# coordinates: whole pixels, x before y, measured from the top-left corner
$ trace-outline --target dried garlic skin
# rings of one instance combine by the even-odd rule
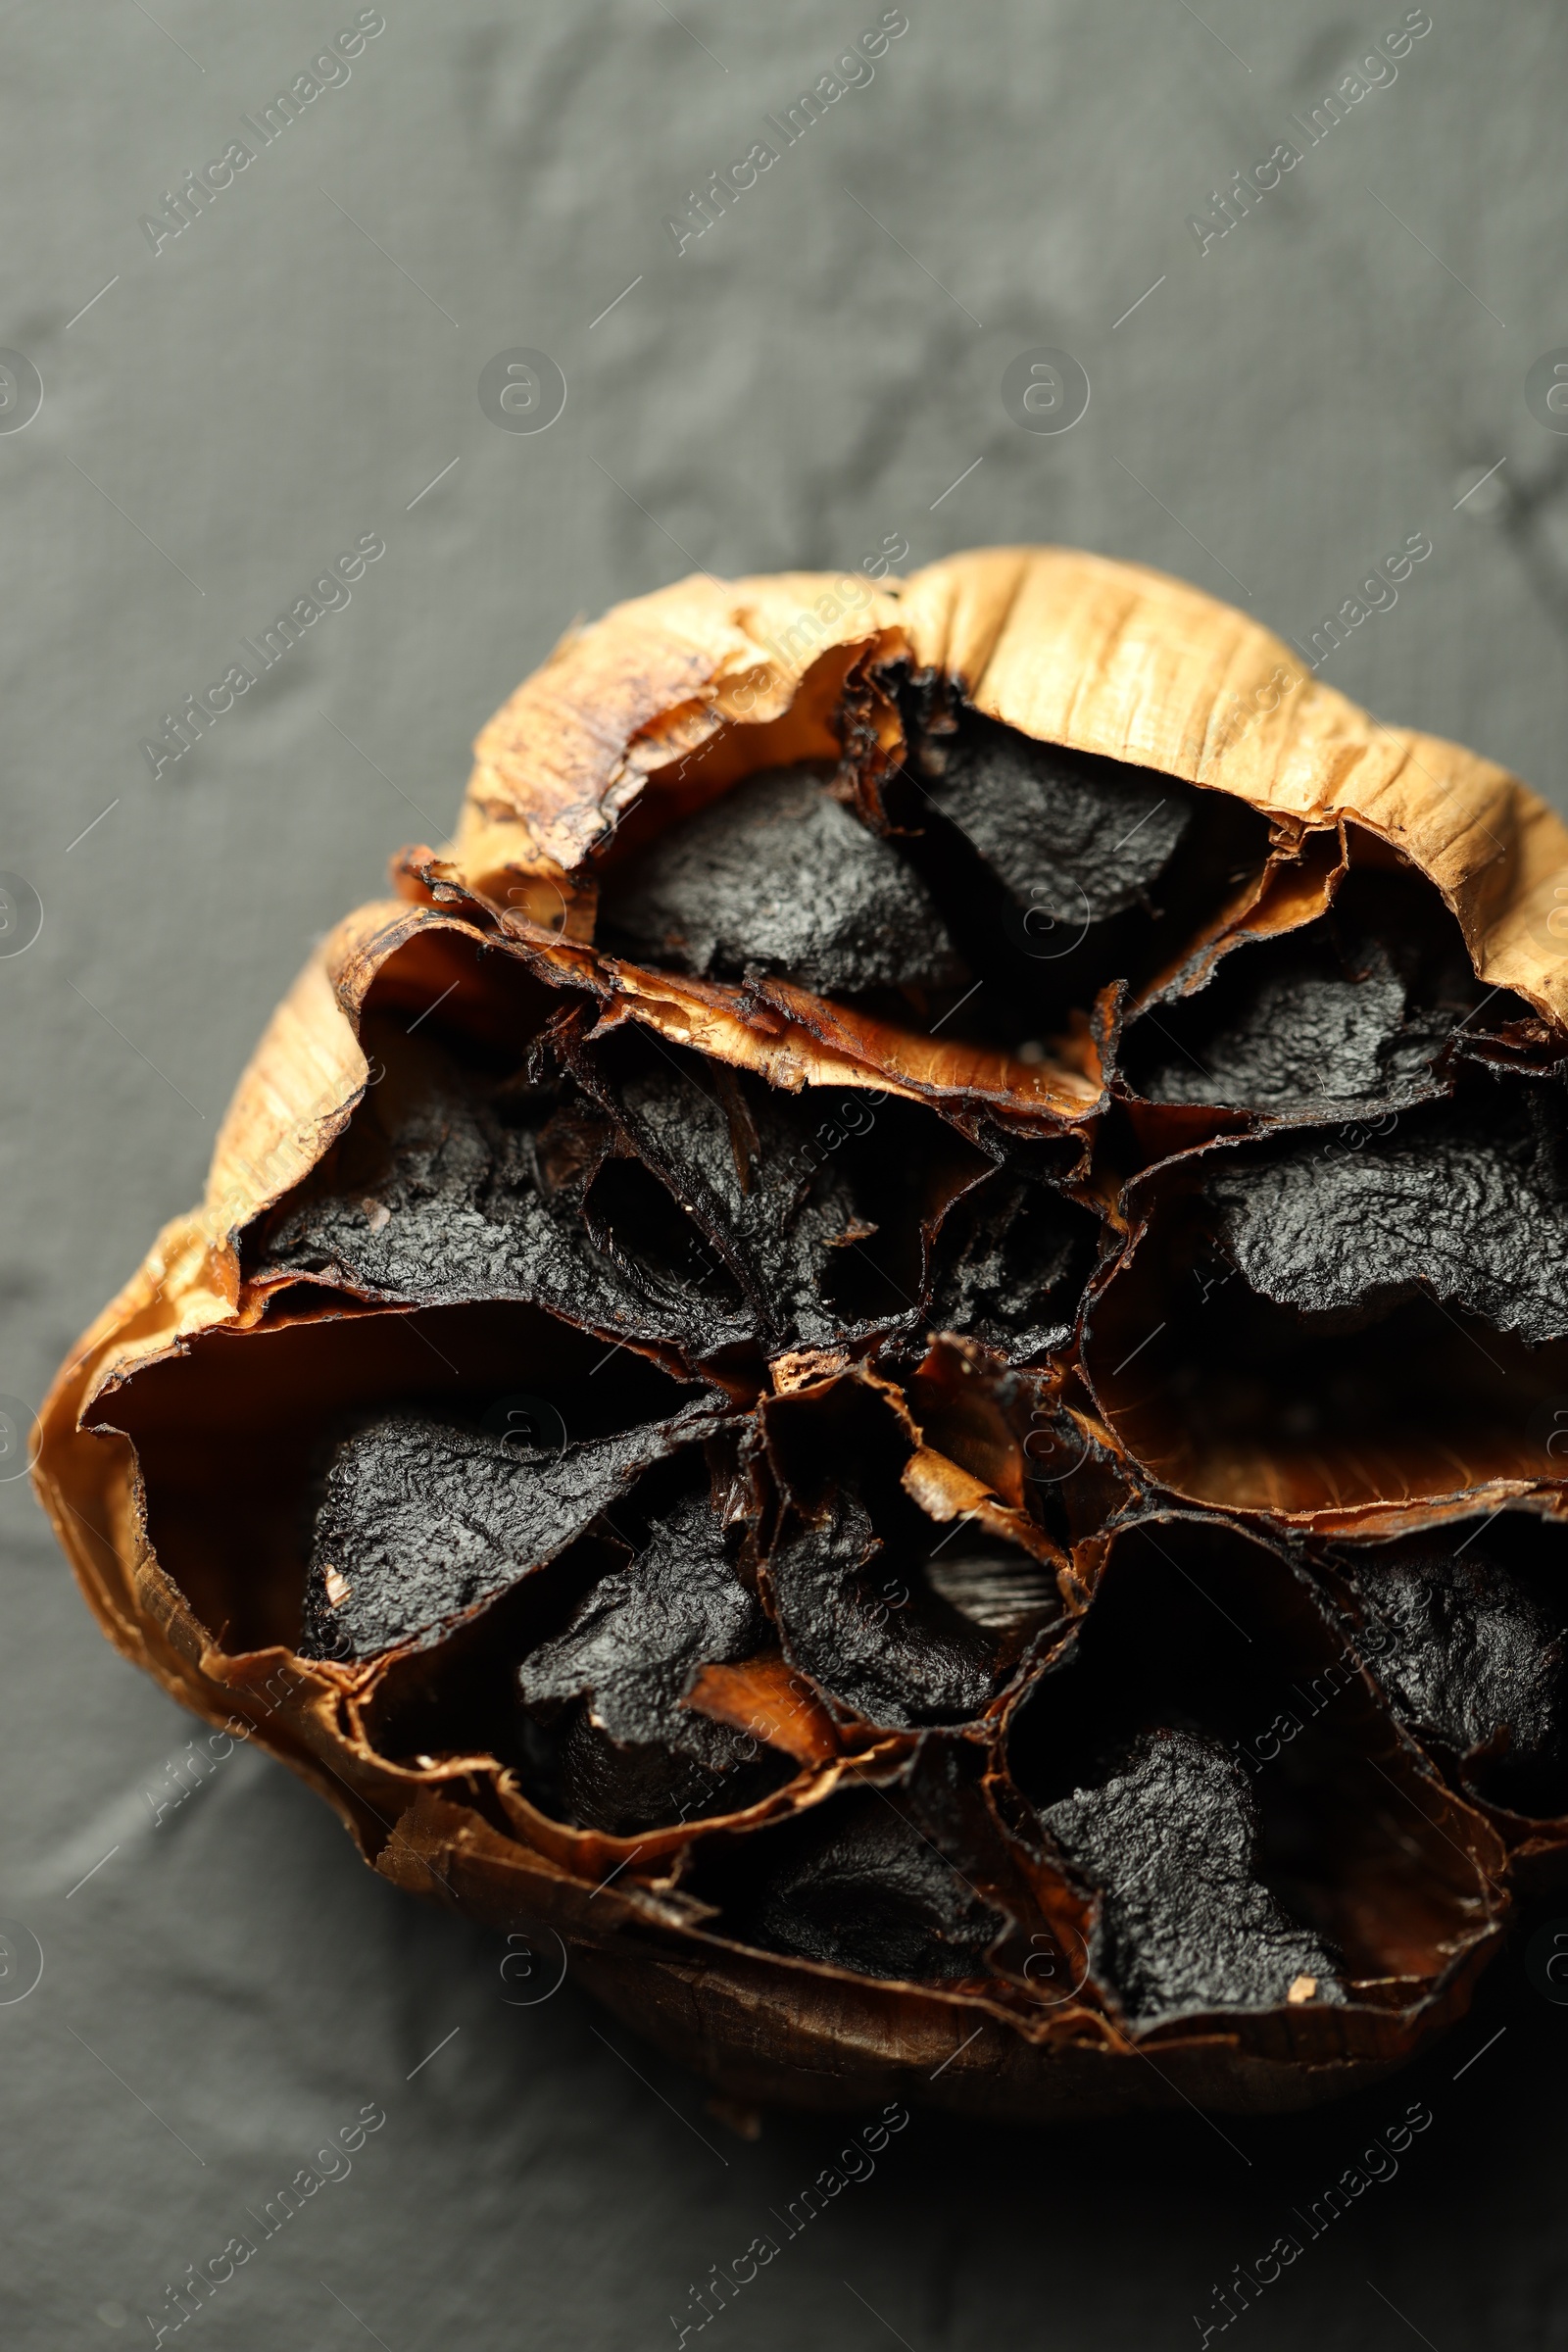
[[[199,1713],[243,1720],[335,1805],[382,1875],[501,1928],[560,1935],[577,1980],[732,2096],[833,2108],[881,2092],[1026,2119],[1192,2102],[1251,2112],[1311,2104],[1396,2067],[1462,2014],[1522,1886],[1546,1884],[1567,1858],[1568,976],[1549,927],[1568,833],[1515,779],[1470,753],[1370,722],[1245,617],[1156,573],[1053,549],[957,556],[845,610],[813,576],[678,584],[572,636],[484,730],[456,840],[400,854],[395,898],[346,918],[277,1011],[220,1135],[206,1206],[173,1223],[64,1369],[46,1410],[38,1488],[109,1637]]]

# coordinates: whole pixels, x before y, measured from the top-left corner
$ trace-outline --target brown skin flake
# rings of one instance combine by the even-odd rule
[[[333,1802],[379,1872],[497,1927],[555,1931],[580,1983],[711,2081],[735,2113],[900,2095],[1024,2120],[1189,2102],[1248,2111],[1300,2107],[1389,2072],[1460,2016],[1524,1886],[1567,1854],[1568,969],[1550,928],[1568,832],[1509,775],[1467,752],[1370,722],[1245,617],[1158,574],[1055,549],[959,556],[846,609],[824,579],[687,580],[574,634],[484,731],[456,841],[398,858],[395,898],[345,919],[273,1017],[220,1135],[205,1206],[172,1224],[63,1370],[46,1409],[38,1488],[105,1632],[196,1712],[243,1722]]]

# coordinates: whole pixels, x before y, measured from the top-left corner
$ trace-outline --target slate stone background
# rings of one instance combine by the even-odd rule
[[[317,934],[379,884],[389,850],[451,823],[473,731],[573,618],[688,571],[856,564],[904,540],[912,564],[987,540],[1058,539],[1163,565],[1303,636],[1410,534],[1433,541],[1394,605],[1350,630],[1323,673],[1382,714],[1470,741],[1568,807],[1561,753],[1568,591],[1568,444],[1526,407],[1526,370],[1568,339],[1557,170],[1568,22],[1545,0],[1433,0],[1431,30],[1315,145],[1295,125],[1404,13],[1223,0],[909,0],[909,28],[716,224],[679,253],[662,223],[878,20],[875,5],[580,0],[573,6],[386,0],[384,28],[189,228],[154,252],[138,221],[356,18],[294,0],[243,11],[197,0],[13,0],[4,17],[0,342],[39,371],[43,408],[0,442],[5,529],[2,865],[39,895],[42,934],[0,967],[5,1060],[1,1390],[35,1403],[70,1342],[200,1183],[216,1121],[254,1037]],[[378,1885],[319,1803],[276,1765],[239,1750],[155,1827],[151,1801],[196,1729],[99,1638],[22,1482],[5,1485],[0,1912],[38,1940],[42,1982],[0,2006],[5,2341],[22,2352],[156,2340],[170,2282],[210,2260],[366,2101],[387,2117],[354,2161],[169,2341],[227,2352],[649,2347],[844,2144],[833,2124],[774,2119],[748,2144],[707,2113],[700,2090],[575,1993],[509,2007],[504,1945]],[[1567,2022],[1508,1956],[1456,2037],[1408,2076],[1304,2124],[1174,2119],[1065,2134],[960,2128],[926,2112],[710,2327],[713,2346],[1152,2348],[1200,2336],[1192,2316],[1416,2097],[1433,2125],[1234,2327],[1250,2348],[1568,2345]],[[213,732],[156,777],[140,743],[361,533],[384,536],[386,555]],[[1020,431],[1000,396],[1004,368],[1037,346],[1067,349],[1093,384],[1089,412],[1063,435]],[[569,393],[547,432],[497,430],[475,392],[485,363],[520,346],[549,354]],[[1187,219],[1288,139],[1305,151],[1283,182],[1203,252]]]

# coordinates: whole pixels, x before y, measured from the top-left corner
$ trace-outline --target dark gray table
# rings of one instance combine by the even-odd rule
[[[269,134],[245,127],[359,12],[15,0],[5,13],[1,340],[39,371],[42,411],[0,442],[7,572],[1,863],[39,894],[42,935],[0,970],[6,1055],[2,1389],[35,1401],[69,1343],[198,1185],[227,1088],[315,934],[378,885],[388,850],[450,824],[474,729],[572,618],[689,570],[857,564],[903,540],[912,563],[999,537],[1072,541],[1179,571],[1302,638],[1410,533],[1434,542],[1394,607],[1349,632],[1323,673],[1387,716],[1456,736],[1509,762],[1561,805],[1568,447],[1526,407],[1526,369],[1567,338],[1556,168],[1568,24],[1551,6],[1434,0],[1432,28],[1311,143],[1311,112],[1404,12],[1184,0],[909,0],[909,28],[788,145],[766,130],[881,12],[599,0],[553,8],[386,0],[385,27]],[[42,1983],[0,2012],[7,2343],[26,2352],[142,2340],[187,2265],[206,2265],[367,2101],[386,2124],[172,2341],[222,2351],[670,2344],[694,2283],[746,2248],[841,2144],[830,2126],[778,2120],[749,2145],[710,2119],[696,2087],[565,1988],[537,2009],[505,2006],[500,1944],[377,1885],[317,1801],[270,1762],[241,1751],[155,1827],[152,1801],[194,1728],[101,1642],[23,1486],[0,1487],[6,1551],[0,1906],[42,1945]],[[715,2345],[1191,2344],[1196,2313],[1414,2097],[1434,2125],[1237,2325],[1250,2346],[1546,2346],[1568,2342],[1562,2111],[1568,2026],[1506,1959],[1456,2039],[1408,2078],[1306,2124],[985,2133],[923,2116],[712,2325]],[[155,776],[143,742],[362,532],[387,553],[220,725]],[[1088,415],[1060,436],[1018,430],[999,391],[1006,363],[1036,345],[1069,349],[1093,382]],[[521,346],[550,354],[570,393],[548,432],[498,430],[475,394],[486,362]],[[780,158],[699,237],[664,225],[763,136]],[[177,234],[141,221],[238,138],[254,157]],[[1213,198],[1285,140],[1302,160],[1221,237]]]

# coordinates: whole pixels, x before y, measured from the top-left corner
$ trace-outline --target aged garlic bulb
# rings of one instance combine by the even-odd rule
[[[1516,781],[1468,753],[1368,721],[1241,615],[1156,574],[1058,550],[956,557],[895,588],[804,575],[675,586],[569,638],[486,729],[455,844],[402,854],[395,899],[347,918],[281,1005],[230,1107],[202,1210],[175,1221],[60,1376],[38,1476],[64,1544],[111,1638],[201,1713],[242,1718],[340,1809],[377,1870],[501,1926],[554,1931],[584,1984],[737,2095],[836,2105],[888,2088],[1004,2115],[1084,2113],[1174,2099],[1287,2108],[1355,2083],[1452,2022],[1501,1934],[1515,1866],[1568,1843],[1563,1681],[1568,1227],[1563,967],[1552,925],[1568,834]]]

